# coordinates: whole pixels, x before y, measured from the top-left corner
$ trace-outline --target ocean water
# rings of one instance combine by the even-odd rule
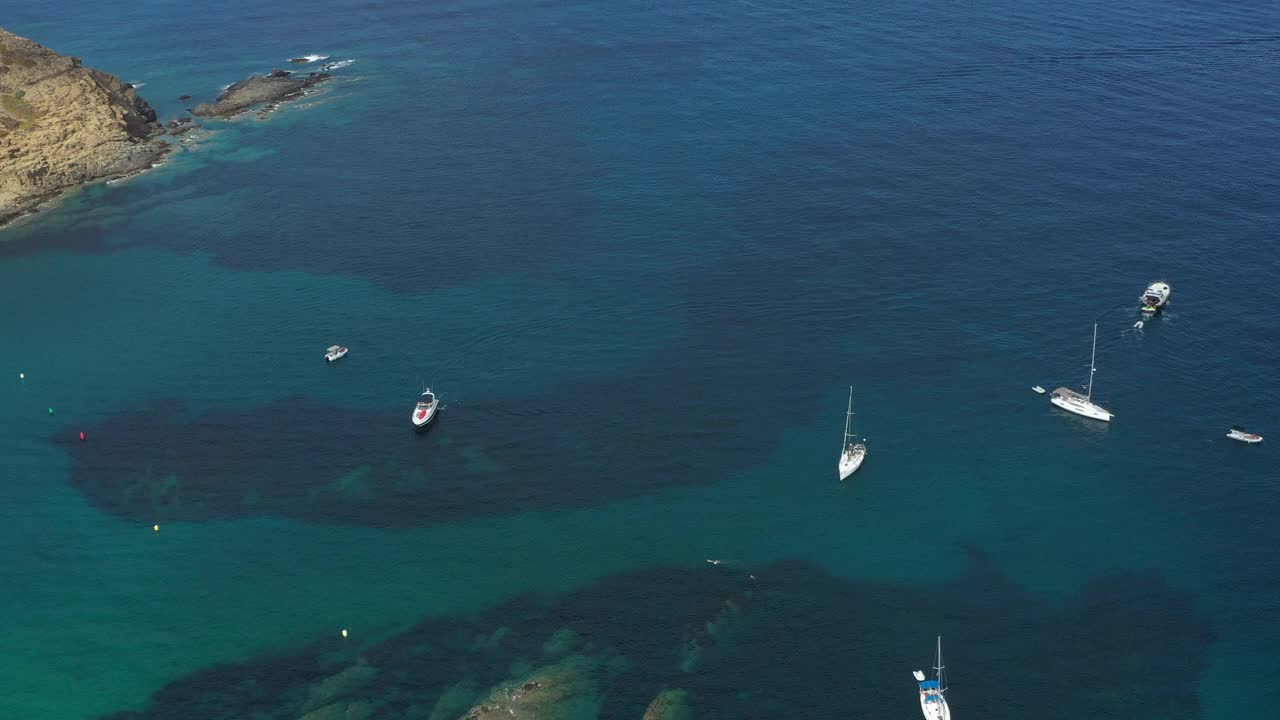
[[[0,233],[0,489],[1,718],[458,718],[483,701],[512,703],[525,718],[638,718],[661,696],[671,718],[920,717],[911,670],[930,666],[935,635],[944,636],[952,708],[964,718],[1269,718],[1280,694],[1267,675],[1280,648],[1280,492],[1271,445],[1239,446],[1222,437],[1232,423],[1280,433],[1280,322],[1269,312],[1280,300],[1280,8],[1268,3],[824,2],[302,2],[109,6],[79,1],[8,8],[4,26],[136,84],[166,120],[232,82],[311,53],[346,62],[325,90],[262,119],[216,122],[154,172],[71,194],[50,213]],[[1083,384],[1094,321],[1099,333],[1095,396],[1117,415],[1106,426],[1059,412],[1029,387]],[[871,453],[848,483],[834,478],[848,385]],[[413,433],[407,415],[424,382],[441,392],[446,407],[430,432]],[[1136,332],[1136,296],[1155,278],[1173,284],[1170,308]],[[329,366],[320,354],[335,341],[353,350]]]

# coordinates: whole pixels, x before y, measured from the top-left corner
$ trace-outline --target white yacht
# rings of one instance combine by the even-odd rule
[[[413,425],[417,428],[424,428],[432,421],[438,409],[439,401],[430,388],[425,388],[418,399],[411,417]]]
[[[944,670],[941,653],[941,639],[939,635],[937,642],[937,663],[934,668],[935,673],[933,679],[926,679],[925,672],[916,669],[913,674],[918,683],[920,703],[923,716],[927,720],[950,720],[950,712],[945,696],[946,689],[945,685]]]
[[[865,458],[867,453],[865,441],[855,441],[856,433],[851,432],[853,415],[852,408],[852,386],[850,386],[849,402],[846,417],[846,425],[842,450],[838,466],[839,477],[842,481],[859,469]]]
[[[1152,315],[1161,310],[1168,302],[1171,295],[1171,286],[1166,282],[1162,281],[1158,281],[1150,284],[1140,299],[1142,313],[1146,315]]]
[[[335,345],[328,348],[325,353],[325,358],[326,362],[332,362],[345,356],[349,352],[348,348],[344,346]]]
[[[1051,393],[1051,402],[1055,405],[1076,414],[1094,419],[1108,422],[1112,419],[1113,415],[1110,411],[1092,402],[1091,397],[1093,376],[1096,371],[1095,359],[1096,355],[1097,323],[1094,327],[1093,348],[1091,356],[1089,381],[1086,387],[1086,394],[1081,394],[1075,391],[1061,386]]]
[[[1235,425],[1231,429],[1227,434],[1228,438],[1249,444],[1256,444],[1263,441],[1263,437],[1257,434],[1248,432],[1243,426]]]

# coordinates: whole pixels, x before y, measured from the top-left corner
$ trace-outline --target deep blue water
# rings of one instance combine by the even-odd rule
[[[166,119],[229,83],[311,52],[349,61],[325,90],[269,117],[218,122],[151,173],[73,194],[54,211],[0,235],[4,352],[0,423],[0,616],[7,619],[0,718],[297,718],[331,700],[351,718],[456,718],[508,684],[555,677],[564,701],[528,708],[540,717],[638,718],[662,690],[683,690],[695,718],[920,717],[910,670],[929,665],[935,634],[946,637],[952,708],[963,717],[1228,718],[1271,715],[1280,691],[1265,675],[1280,650],[1277,476],[1271,446],[1241,447],[1222,437],[1232,422],[1276,434],[1280,183],[1280,8],[1266,3],[1149,2],[778,3],[289,2],[200,5],[63,3],[10,8],[4,26],[134,83]],[[1100,330],[1095,395],[1118,416],[1109,426],[1062,414],[1028,388],[1084,382],[1093,322]],[[842,485],[834,468],[849,383],[871,451],[866,466]],[[1136,333],[1136,297],[1155,278],[1174,286],[1170,309]],[[407,417],[422,382],[444,394],[438,426],[415,435]],[[353,352],[330,367],[320,353],[336,341]]]

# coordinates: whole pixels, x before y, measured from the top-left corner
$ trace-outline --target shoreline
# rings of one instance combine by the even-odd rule
[[[0,214],[0,233],[19,226],[59,207],[62,200],[82,189],[98,184],[108,184],[139,175],[167,164],[165,160],[179,148],[177,144],[156,139],[158,145],[154,153],[149,155],[145,162],[120,170],[23,198],[15,202],[12,209]]]
[[[164,165],[171,154],[181,150],[193,131],[210,129],[196,120],[230,121],[250,116],[263,121],[284,106],[299,100],[319,94],[334,76],[324,71],[299,75],[289,72],[274,70],[266,75],[255,75],[227,86],[212,103],[201,103],[159,125],[164,129],[122,157],[123,168],[75,183],[17,199],[9,207],[0,212],[0,234],[57,209],[66,197],[78,190],[98,184],[111,184],[140,175]],[[242,97],[229,97],[235,90],[247,87],[254,96],[251,102]],[[194,111],[202,108],[207,109],[203,114]]]

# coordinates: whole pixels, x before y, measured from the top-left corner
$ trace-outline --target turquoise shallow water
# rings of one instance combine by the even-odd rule
[[[7,622],[0,717],[299,717],[325,698],[366,717],[458,717],[505,682],[555,679],[569,701],[528,708],[540,717],[639,717],[658,692],[682,688],[696,717],[919,717],[909,671],[927,663],[935,634],[946,636],[953,708],[972,717],[1225,718],[1268,714],[1280,691],[1260,678],[1277,651],[1277,493],[1271,446],[1234,446],[1222,434],[1237,421],[1271,435],[1277,419],[1275,55],[1280,17],[1273,8],[980,2],[965,5],[484,3],[241,4],[213,16],[194,6],[21,8],[6,26],[136,83],[161,112],[303,53],[350,61],[326,91],[271,117],[227,122],[150,174],[74,194],[54,212],[0,236],[0,300],[6,349],[1,386],[0,612]],[[1083,382],[1092,322],[1100,323],[1097,395],[1118,417],[1107,427],[1059,413],[1028,388]],[[851,483],[833,478],[846,386],[853,382],[870,457]],[[408,408],[423,381],[442,391],[447,407],[430,433],[408,431]],[[1136,295],[1156,277],[1174,285],[1170,310],[1136,334]],[[319,354],[334,341],[352,346],[350,357],[326,367]]]

